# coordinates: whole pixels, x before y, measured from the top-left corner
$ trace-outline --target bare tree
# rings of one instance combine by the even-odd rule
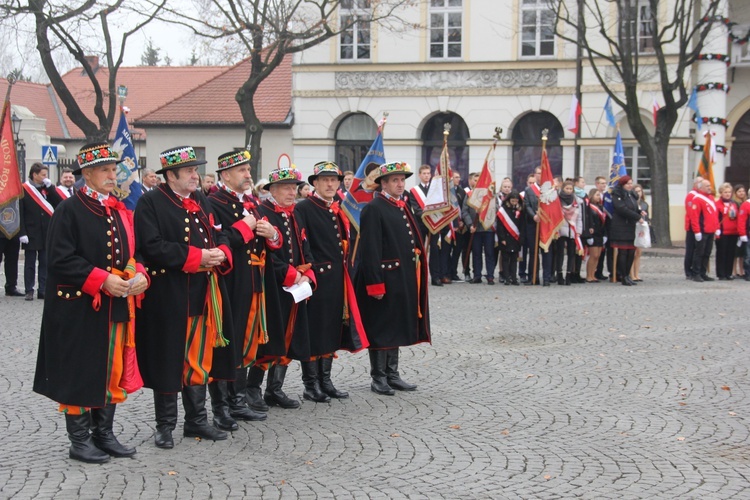
[[[399,7],[412,4],[415,0],[197,0],[195,15],[186,14],[184,9],[165,9],[166,17],[162,20],[187,26],[196,35],[220,45],[229,60],[237,60],[237,55],[250,59],[251,69],[247,79],[238,90],[235,97],[241,110],[245,127],[246,142],[252,154],[253,172],[256,177],[263,126],[256,112],[253,100],[258,87],[287,56],[300,52],[320,44],[352,27],[356,22],[385,23],[394,26],[401,24],[394,13]],[[338,15],[341,6],[360,8],[358,12],[366,12],[362,16],[343,19]]]
[[[642,151],[648,159],[651,171],[653,222],[659,229],[656,233],[657,246],[670,246],[667,153],[671,134],[678,120],[678,110],[687,104],[690,92],[686,85],[691,65],[697,60],[711,27],[721,0],[669,0],[665,15],[659,11],[665,0],[548,0],[557,15],[556,35],[566,41],[580,45],[603,90],[625,111],[629,125]],[[658,82],[665,105],[658,111],[656,127],[653,136],[644,124],[639,101],[638,86],[647,80]]]
[[[86,0],[80,5],[76,2],[40,0],[29,0],[25,2],[5,2],[0,5],[0,21],[17,21],[29,18],[33,20],[37,51],[50,82],[66,109],[66,113],[73,123],[81,129],[89,141],[107,140],[116,115],[117,103],[116,81],[118,71],[122,63],[127,39],[156,17],[167,1],[140,3],[134,0],[124,7],[124,0],[115,0],[111,3],[94,0]],[[63,79],[54,53],[65,50],[79,63],[90,80],[95,99],[93,112],[96,120],[90,119],[82,109]],[[106,88],[102,88],[96,77],[96,66],[90,58],[93,54],[104,60],[108,73]],[[129,30],[122,32],[119,40],[113,40],[112,25],[117,26],[122,24],[129,26]]]

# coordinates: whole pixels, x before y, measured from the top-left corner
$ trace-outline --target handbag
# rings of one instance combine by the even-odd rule
[[[651,248],[651,241],[650,228],[648,224],[644,221],[643,223],[636,223],[636,235],[634,245],[638,248]]]

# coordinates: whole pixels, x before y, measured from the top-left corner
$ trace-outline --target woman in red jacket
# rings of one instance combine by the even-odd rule
[[[738,238],[738,218],[739,208],[732,198],[733,189],[730,183],[724,183],[719,188],[720,197],[715,201],[718,214],[720,226],[720,232],[716,240],[716,272],[719,280],[731,280],[735,278],[732,275],[734,261]]]
[[[739,241],[736,250],[735,257],[735,277],[740,278],[745,278],[744,263],[744,259],[746,251],[746,242]],[[739,208],[739,211],[742,212],[742,206],[747,200],[747,191],[744,185],[740,184],[734,185],[734,192],[733,199]],[[738,232],[740,236],[744,233],[740,230],[739,218],[738,216]]]

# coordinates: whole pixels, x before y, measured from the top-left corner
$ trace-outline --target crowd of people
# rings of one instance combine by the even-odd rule
[[[34,390],[58,403],[65,416],[71,458],[96,464],[136,454],[136,449],[122,445],[113,432],[115,408],[143,386],[153,391],[156,447],[173,449],[180,393],[184,412],[183,436],[222,441],[244,421],[265,421],[270,405],[292,410],[301,404],[282,390],[289,364],[300,362],[305,401],[324,402],[349,396],[334,385],[330,375],[337,351],[369,351],[371,390],[384,396],[417,389],[399,373],[399,348],[430,341],[428,286],[440,287],[457,282],[515,285],[595,283],[610,279],[631,287],[641,281],[639,231],[648,230],[649,210],[642,188],[625,175],[609,193],[606,179],[598,176],[587,193],[585,178],[554,179],[564,218],[550,244],[542,249],[538,237],[541,167],[535,170],[520,193],[507,177],[499,183],[496,213],[483,220],[469,201],[480,174],[471,173],[465,189],[457,172],[450,179],[451,200],[461,215],[432,235],[422,218],[433,175],[428,164],[419,168],[417,184],[408,192],[404,184],[413,173],[406,163],[369,164],[366,174],[376,187],[355,228],[340,205],[351,189],[355,175],[326,160],[316,164],[306,183],[295,166],[277,169],[253,185],[249,151],[232,151],[217,158],[216,175],[198,175],[204,163],[188,145],[161,152],[161,170],[142,170],[143,194],[132,212],[112,194],[116,186],[116,155],[107,143],[94,143],[80,149],[77,169],[64,171],[59,186],[53,187],[42,164],[32,166],[22,202],[20,242],[25,250],[25,294],[16,289],[17,272],[8,272],[10,240],[2,240],[6,267],[6,294],[33,300],[35,280],[44,306]],[[708,261],[716,241],[716,274],[719,279],[748,278],[747,226],[750,207],[745,187],[723,184],[715,201],[710,182],[698,177],[686,200],[686,277],[695,281],[709,281]],[[210,424],[205,406],[209,398],[213,416]],[[605,195],[612,201],[605,210]]]
[[[112,457],[132,457],[136,450],[119,442],[113,430],[116,407],[142,386],[152,390],[155,425],[154,442],[158,448],[172,449],[178,417],[178,393],[184,409],[183,436],[222,441],[244,421],[266,420],[270,405],[292,410],[301,404],[282,389],[291,362],[300,362],[305,400],[318,403],[349,396],[333,384],[331,373],[336,352],[369,349],[371,390],[383,396],[418,388],[399,376],[399,348],[430,341],[426,254],[414,216],[403,198],[406,178],[413,174],[406,163],[371,164],[367,170],[379,188],[362,212],[357,232],[339,206],[344,175],[334,162],[319,162],[305,184],[297,168],[273,169],[263,187],[262,199],[251,189],[250,152],[233,151],[218,157],[215,182],[201,182],[199,170],[206,162],[197,158],[193,147],[181,146],[160,153],[161,169],[143,176],[161,175],[165,181],[147,185],[133,212],[115,197],[117,157],[107,143],[85,145],[77,156],[82,185],[69,198],[55,203],[49,217],[46,244],[48,268],[39,347],[33,390],[57,402],[66,422],[70,459],[102,464]],[[310,184],[315,191],[296,203],[301,185]],[[50,186],[37,176],[37,186],[51,196]],[[213,417],[209,424],[206,406],[209,396]]]

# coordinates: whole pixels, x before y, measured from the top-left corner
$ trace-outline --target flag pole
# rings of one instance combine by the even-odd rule
[[[0,118],[4,118],[8,107],[10,103],[10,96],[12,87],[16,81],[11,75],[7,79],[8,83],[8,87],[6,93],[5,99],[3,103],[2,112]],[[0,128],[0,140],[2,140],[2,128]]]
[[[532,284],[535,284],[537,281],[539,258],[538,254],[539,250],[540,241],[540,221],[537,221],[536,225],[535,244],[534,256],[533,263],[533,267]],[[546,150],[546,143],[548,139],[548,134],[549,130],[546,128],[542,130],[542,147],[543,155]],[[539,210],[539,206],[537,207],[537,214]],[[539,204],[542,200],[537,200]]]

